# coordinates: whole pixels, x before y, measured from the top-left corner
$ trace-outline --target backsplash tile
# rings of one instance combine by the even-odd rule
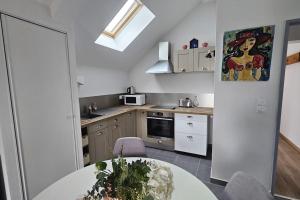
[[[121,94],[113,94],[111,95],[104,95],[100,96],[88,97],[81,98],[79,99],[80,109],[80,114],[84,114],[87,113],[87,109],[88,105],[93,104],[91,103],[96,103],[98,110],[100,109],[117,106],[119,105],[119,95]]]
[[[178,104],[178,100],[182,98],[189,98],[193,100],[195,99],[195,96],[197,96],[197,99],[200,107],[213,107],[214,99],[214,95],[212,94],[202,94],[182,93],[146,93],[146,102],[147,104],[160,105],[172,105],[177,106]]]
[[[193,100],[194,100],[196,95],[200,107],[213,107],[214,95],[212,94],[201,94],[181,93],[145,93],[146,95],[146,104],[161,105],[167,105],[178,106],[178,100],[182,98],[187,98],[187,97]],[[80,113],[83,114],[87,113],[87,106],[93,103],[97,103],[96,104],[99,110],[100,109],[117,106],[120,105],[119,102],[119,95],[123,95],[121,94],[114,94],[110,95],[106,95],[80,98],[79,100],[80,106]]]

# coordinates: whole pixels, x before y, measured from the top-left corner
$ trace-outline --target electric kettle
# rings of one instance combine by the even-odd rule
[[[135,94],[135,88],[132,86],[131,86],[127,88],[127,93],[130,94]]]
[[[183,99],[179,99],[179,107],[189,107],[187,108],[193,107],[193,102],[190,98],[187,98]]]

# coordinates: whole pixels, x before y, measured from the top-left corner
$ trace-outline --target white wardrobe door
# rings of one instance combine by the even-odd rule
[[[2,27],[0,23],[0,135],[1,141],[0,148],[1,158],[6,186],[7,199],[23,199],[22,187],[17,150],[13,119],[11,105],[7,72],[5,57],[3,40],[2,35]]]
[[[16,120],[21,147],[23,166],[28,198],[31,199],[49,185],[71,172],[76,170],[76,159],[74,135],[74,131],[69,66],[67,53],[66,34],[62,33],[8,16],[2,18],[4,26],[4,36],[7,56],[9,63],[10,79],[12,87],[13,99],[16,116]]]

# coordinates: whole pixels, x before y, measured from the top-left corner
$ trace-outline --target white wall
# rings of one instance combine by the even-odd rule
[[[300,103],[299,105],[300,99],[300,63],[296,63],[294,64],[286,66],[285,77],[284,90],[282,106],[281,125],[280,132],[285,136],[293,143],[300,148],[300,125],[299,121],[300,117]],[[290,52],[297,48],[299,53],[300,49],[300,42],[295,44],[290,44],[288,47],[288,52]]]
[[[279,86],[281,62],[284,33],[284,21],[288,19],[299,18],[300,0],[251,0],[217,0],[217,69],[215,73],[215,100],[213,136],[213,141],[212,178],[228,181],[234,172],[241,170],[254,176],[264,184],[269,190],[271,186],[272,168],[276,129],[276,121],[279,92]],[[261,26],[262,25],[276,25],[273,52],[270,80],[266,82],[224,82],[220,80],[221,74],[223,38],[224,31]],[[256,112],[258,97],[266,101],[266,111],[263,113]]]
[[[129,73],[130,79],[130,85],[134,85],[138,92],[172,93],[194,93],[198,94],[207,93],[214,93],[213,73],[196,73],[155,75],[151,74],[145,74],[145,71],[155,63],[158,59],[158,45],[155,45],[136,66],[131,69]],[[205,41],[208,41],[210,45],[215,45],[216,21],[216,3],[212,2],[211,3],[201,4],[192,10],[190,14],[183,19],[180,23],[166,34],[160,41],[167,41],[171,42],[173,55],[183,44],[188,44],[192,38],[198,38],[200,44]]]
[[[128,76],[128,72],[117,69],[102,68],[101,66],[78,66],[78,67],[77,71],[78,75],[83,76],[85,80],[85,84],[80,86],[79,87],[79,97],[86,97],[104,95],[120,93],[122,93],[126,92],[126,88],[128,85],[129,81]]]

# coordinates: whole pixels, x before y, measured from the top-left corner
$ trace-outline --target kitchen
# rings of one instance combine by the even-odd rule
[[[117,96],[106,96],[81,99],[81,103],[83,112],[81,122],[84,144],[83,148],[85,165],[91,164],[100,160],[104,160],[112,157],[112,149],[116,140],[121,137],[141,137],[144,141],[146,146],[161,149],[172,151],[179,151],[194,154],[200,156],[207,156],[208,138],[211,137],[211,128],[213,109],[208,107],[194,107],[194,103],[190,98],[180,99],[180,105],[172,104],[154,104],[148,100],[146,104],[145,100],[155,96],[160,96],[162,95],[148,94],[146,99],[144,94],[131,94],[129,95],[124,95],[124,106],[118,105]],[[110,102],[107,106],[100,109],[95,109],[100,105],[104,106],[103,102]],[[95,101],[89,104],[84,104],[93,101]],[[87,109],[89,113],[84,113]],[[127,89],[133,89],[133,86]]]
[[[88,191],[96,181],[95,168],[111,170],[116,142],[120,139],[131,137],[140,139],[145,146],[145,155],[137,157],[166,164],[173,171],[175,187],[173,199],[194,199],[200,196],[204,199],[222,199],[225,186],[236,172],[243,171],[257,179],[265,190],[273,195],[274,168],[276,149],[276,122],[278,118],[278,95],[280,82],[284,21],[298,17],[299,2],[292,0],[286,2],[269,0],[251,2],[244,0],[191,0],[187,1],[175,0],[154,1],[140,0],[102,1],[58,0],[1,0],[0,5],[0,111],[0,196],[9,199],[32,199],[36,200],[53,199],[77,199]],[[243,40],[253,33],[238,35],[239,31],[262,26],[264,31],[271,36],[257,42],[268,51],[267,70],[256,64],[254,69],[249,65],[251,73],[255,71],[255,79],[265,78],[263,82],[235,81],[238,76],[237,69],[231,69],[230,73],[224,72],[227,66],[226,59],[233,47],[238,51],[238,45],[244,45]],[[114,19],[120,11],[124,18],[116,24]],[[243,12],[245,7],[257,11],[257,16],[251,12]],[[224,80],[232,71],[237,74],[232,74],[231,81]],[[128,161],[139,162],[134,158],[128,158]],[[121,12],[125,5],[127,12]],[[167,178],[172,177],[166,170]],[[274,8],[278,14],[274,17]],[[182,183],[183,177],[188,179]]]
[[[146,150],[154,153],[148,153],[148,157],[163,159],[160,155],[169,155],[164,157],[198,177],[215,190],[220,191],[223,187],[214,185],[210,183],[212,146],[213,106],[214,98],[215,38],[214,33],[216,29],[215,2],[207,2],[196,7],[178,24],[173,27],[162,37],[157,39],[152,49],[138,60],[137,56],[118,58],[123,54],[114,54],[114,58],[110,57],[101,57],[103,63],[117,66],[120,59],[125,63],[130,63],[131,58],[137,61],[129,67],[120,64],[121,68],[94,67],[92,63],[78,66],[79,97],[80,111],[82,117],[81,124],[83,138],[83,155],[84,165],[88,166],[100,160],[111,159],[114,145],[118,138],[123,137],[133,136],[142,138],[146,146]],[[198,39],[199,48],[189,49],[184,49],[183,44],[190,46],[190,40]],[[145,48],[138,43],[134,44],[134,48]],[[88,113],[94,114],[93,119],[88,119]],[[133,51],[130,45],[128,52]],[[95,115],[103,115],[98,117]]]
[[[143,138],[147,145],[161,149],[174,150],[175,143],[174,140],[176,129],[176,121],[184,123],[193,123],[190,121],[180,120],[180,113],[185,114],[196,115],[203,114],[203,127],[193,127],[203,129],[203,139],[197,139],[197,143],[193,146],[199,146],[197,150],[186,150],[205,157],[207,146],[211,152],[212,136],[213,91],[214,51],[215,38],[214,37],[215,25],[214,2],[201,5],[190,14],[178,25],[171,29],[171,31],[160,40],[169,42],[160,42],[156,43],[150,52],[138,63],[136,67],[131,67],[129,73],[119,70],[117,76],[115,71],[119,69],[111,69],[111,70],[84,66],[79,66],[79,75],[82,80],[82,85],[79,85],[80,105],[80,111],[83,117],[88,113],[88,107],[95,105],[97,109],[96,113],[103,115],[102,117],[86,120],[80,120],[87,137],[88,128],[87,125],[94,122],[102,119],[106,119],[114,112],[113,116],[117,116],[119,112],[123,109],[122,113],[131,108],[135,119],[135,131],[129,136],[137,136]],[[182,44],[188,44],[196,36],[199,40],[199,48],[182,50]],[[166,129],[171,133],[150,133],[156,128],[157,124],[163,124],[162,130]],[[86,164],[95,162],[95,153],[85,154]],[[142,106],[130,105],[130,95],[135,96],[129,93],[137,93],[137,104]],[[151,119],[151,117],[171,119],[172,121],[165,120],[165,123]],[[194,24],[205,27],[206,22],[212,25],[204,29],[195,28]],[[128,91],[126,86],[128,83],[134,85],[134,90]],[[188,101],[186,106],[195,108],[184,108],[182,103]],[[201,47],[203,42],[207,42],[209,46]],[[192,142],[191,135],[187,135],[187,139]],[[182,132],[192,133],[190,129]],[[101,90],[96,86],[101,84]],[[127,106],[118,107],[125,103]],[[204,148],[200,154],[200,147]],[[151,55],[151,61],[147,58]],[[204,60],[200,65],[200,59]],[[202,146],[198,143],[203,141]],[[201,18],[199,22],[194,21]],[[181,98],[181,105],[178,104]],[[205,58],[209,54],[210,58]],[[143,63],[145,59],[148,63]],[[85,152],[89,152],[86,147]],[[206,20],[202,19],[205,15]],[[201,35],[200,39],[197,35]],[[103,95],[98,96],[99,93]]]

